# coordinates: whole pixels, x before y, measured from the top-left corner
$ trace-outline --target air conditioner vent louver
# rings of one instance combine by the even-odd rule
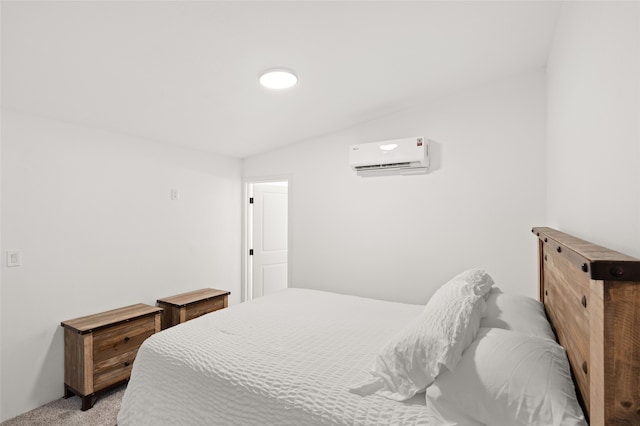
[[[411,167],[411,163],[409,162],[401,162],[401,163],[379,164],[372,165],[358,166],[355,167],[356,170],[362,170],[386,168],[406,168]]]
[[[429,165],[429,141],[421,136],[413,138],[401,139],[354,145],[350,146],[350,166],[361,176],[376,176],[392,174],[419,174],[427,172]]]

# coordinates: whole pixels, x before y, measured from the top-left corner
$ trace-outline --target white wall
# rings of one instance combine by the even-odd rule
[[[561,11],[548,63],[548,122],[547,145],[548,179],[548,224],[582,238],[640,258],[640,2],[566,2]]]
[[[241,188],[241,161],[167,146],[121,135],[3,111],[2,116],[2,336],[2,419],[10,418],[63,395],[63,334],[60,321],[141,302],[154,305],[157,298],[208,286],[231,290],[231,303],[238,302],[240,294]],[[23,266],[6,268],[6,249],[22,249]],[[170,201],[170,187],[179,189],[179,201]]]
[[[244,178],[290,175],[290,285],[421,304],[447,279],[466,268],[485,267],[504,289],[533,296],[536,292],[536,242],[530,231],[532,226],[545,224],[545,73],[541,70],[512,79],[423,104],[411,109],[320,138],[303,142],[276,151],[244,159]],[[348,166],[348,148],[349,144],[422,135],[433,140],[432,172],[424,176],[358,177]]]

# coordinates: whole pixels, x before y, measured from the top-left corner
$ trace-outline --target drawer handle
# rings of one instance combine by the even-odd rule
[[[127,360],[124,364],[126,368],[127,367],[130,366],[130,362],[128,361]]]
[[[126,336],[124,339],[125,342],[128,342],[130,339],[130,337]]]

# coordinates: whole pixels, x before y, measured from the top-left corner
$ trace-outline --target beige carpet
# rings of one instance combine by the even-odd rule
[[[61,398],[52,402],[16,417],[1,423],[2,426],[56,426],[60,425],[69,426],[115,426],[117,416],[126,385],[124,385],[98,396],[95,400],[94,407],[86,411],[81,411],[81,402],[80,398],[75,396],[68,399]]]

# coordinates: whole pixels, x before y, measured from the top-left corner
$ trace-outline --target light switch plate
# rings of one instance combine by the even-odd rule
[[[21,266],[21,251],[19,250],[8,250],[7,253],[7,266],[10,267]]]

